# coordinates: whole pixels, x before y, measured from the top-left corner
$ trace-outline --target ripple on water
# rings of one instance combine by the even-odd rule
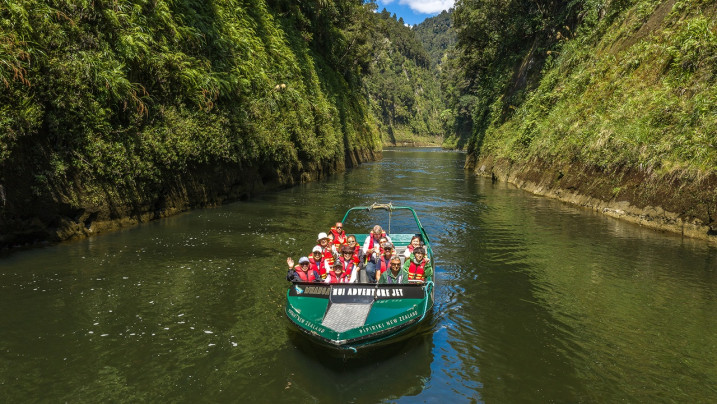
[[[255,196],[249,201],[196,211],[100,237],[15,254],[0,261],[0,307],[9,307],[0,318],[0,340],[7,367],[0,366],[0,379],[13,402],[48,401],[148,401],[161,396],[167,401],[265,402],[288,401],[337,402],[432,402],[446,399],[470,402],[711,402],[717,394],[717,321],[717,250],[710,246],[667,236],[516,190],[510,186],[475,177],[463,170],[463,155],[414,151],[384,152],[384,159],[317,182]],[[436,262],[435,308],[427,328],[413,339],[354,361],[330,360],[324,350],[306,347],[289,332],[283,312],[286,290],[284,257],[304,255],[322,232],[349,207],[387,201],[415,207],[432,241]]]

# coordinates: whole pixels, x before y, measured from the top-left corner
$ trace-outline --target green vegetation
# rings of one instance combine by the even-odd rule
[[[221,193],[258,183],[289,184],[326,174],[379,150],[383,144],[441,144],[453,148],[469,148],[469,163],[487,155],[512,162],[582,167],[605,173],[634,170],[651,175],[684,179],[714,177],[717,158],[717,8],[705,0],[534,1],[460,0],[455,8],[411,28],[385,10],[375,14],[376,3],[357,0],[154,0],[90,1],[4,0],[0,7],[0,228],[21,227],[40,215],[45,223],[56,223],[61,218],[87,225],[86,216],[96,214],[108,219],[159,211],[168,192],[191,193],[186,183],[202,184],[193,191]],[[612,194],[626,195],[632,191],[615,182]]]
[[[443,11],[435,17],[427,18],[421,23],[412,28],[430,57],[432,66],[436,67],[442,63],[449,49],[455,45],[456,39],[455,31],[453,29],[451,17],[452,13],[452,9],[449,11]]]
[[[676,176],[687,179],[703,178],[714,174],[717,160],[717,9],[708,1],[685,1],[631,0],[604,2],[586,0],[566,2],[490,1],[460,3],[455,12],[460,58],[447,77],[448,97],[455,125],[463,129],[462,136],[470,136],[470,151],[473,157],[492,156],[515,162],[543,161],[556,166],[575,164],[596,167],[604,172],[632,169],[659,176]]]
[[[203,171],[233,169],[259,173],[263,181],[293,182],[306,173],[325,172],[342,165],[348,153],[381,149],[376,127],[361,87],[361,72],[369,64],[366,29],[371,7],[353,0],[300,1],[224,0],[217,1],[177,0],[70,1],[6,0],[0,6],[0,177],[2,218],[36,214],[46,204],[62,205],[65,212],[110,203],[115,196],[132,205],[152,204],[171,183]]]
[[[432,67],[430,57],[411,28],[407,27],[384,9],[383,12],[372,14],[372,60],[368,68],[364,81],[372,109],[379,122],[379,128],[384,144],[441,144],[443,136],[443,124],[440,116],[444,106],[435,69]]]
[[[452,21],[453,9],[447,12],[443,11],[439,15],[425,20],[420,24],[416,25],[413,29],[430,56],[433,73],[433,79],[438,78],[441,84],[440,95],[440,104],[442,109],[440,113],[440,121],[442,126],[443,138],[442,147],[452,149],[461,149],[465,147],[468,136],[461,136],[461,122],[454,111],[460,111],[460,107],[453,110],[447,107],[448,99],[461,100],[456,83],[450,78],[455,77],[460,67],[457,62],[457,52],[455,48],[456,36]]]

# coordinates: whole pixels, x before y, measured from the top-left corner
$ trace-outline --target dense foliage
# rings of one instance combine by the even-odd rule
[[[627,0],[607,2],[588,0],[560,2],[465,0],[457,3],[455,18],[460,59],[447,81],[455,90],[447,95],[457,124],[470,134],[472,155],[488,155],[518,161],[537,159],[555,164],[578,163],[613,171],[628,167],[651,173],[699,178],[714,172],[717,162],[717,38],[716,9],[706,1]]]
[[[379,128],[385,144],[409,143],[438,144],[442,143],[443,131],[441,117],[444,106],[435,70],[432,66],[430,57],[412,29],[385,10],[372,16],[372,59],[364,79],[372,108],[380,123]]]
[[[46,199],[72,203],[75,188],[101,199],[108,193],[132,194],[141,199],[159,193],[168,179],[204,167],[254,167],[268,180],[297,178],[300,174],[342,165],[347,152],[354,149],[374,150],[381,147],[361,87],[360,73],[370,63],[364,26],[371,11],[359,0],[286,1],[240,0],[201,1],[197,0],[4,0],[0,6],[0,187],[4,183],[3,206],[21,198]]]
[[[456,41],[456,37],[451,18],[453,9],[447,11],[443,11],[439,14],[433,17],[427,19],[413,27],[413,30],[430,56],[431,62],[434,67],[439,65],[446,56],[446,54],[450,47],[454,46]]]
[[[457,50],[451,53],[443,72],[443,83],[450,110],[453,132],[460,143],[471,137],[474,145],[480,142],[481,137],[491,122],[491,108],[495,108],[494,101],[501,99],[500,116],[508,113],[510,108],[520,103],[528,84],[533,84],[535,80],[527,80],[539,72],[547,49],[554,42],[553,37],[559,27],[569,25],[576,11],[573,0],[569,2],[512,0],[508,1],[488,0],[457,1],[453,15],[457,41]]]

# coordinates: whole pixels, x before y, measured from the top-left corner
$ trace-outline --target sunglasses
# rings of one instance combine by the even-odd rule
[[[343,227],[336,227],[337,230],[339,230],[343,229]]]
[[[310,264],[308,263],[301,263],[300,266],[307,266]]]

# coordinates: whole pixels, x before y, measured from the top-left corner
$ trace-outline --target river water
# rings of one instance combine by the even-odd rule
[[[0,402],[269,402],[435,402],[448,399],[458,402],[715,402],[717,394],[717,249],[705,243],[664,234],[520,191],[511,186],[475,176],[463,170],[464,154],[430,149],[385,150],[383,161],[367,164],[324,181],[260,195],[251,200],[193,212],[91,239],[13,253],[0,258]],[[283,313],[286,289],[284,257],[306,255],[319,231],[326,231],[350,206],[389,201],[414,207],[431,238],[436,262],[436,303],[428,330],[406,341],[346,359],[333,357],[290,329]]]

